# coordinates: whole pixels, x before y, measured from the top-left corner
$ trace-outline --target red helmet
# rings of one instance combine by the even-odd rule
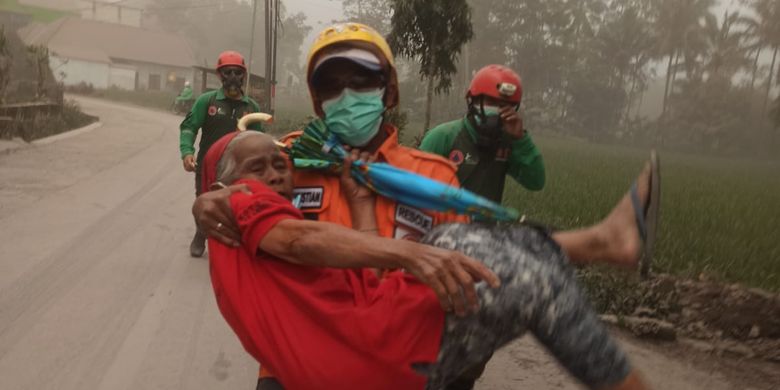
[[[227,66],[237,66],[243,68],[246,72],[246,65],[243,57],[240,53],[233,51],[224,51],[219,55],[216,68],[217,72],[221,68]]]
[[[469,89],[467,93],[467,97],[477,97],[481,95],[487,96],[511,102],[515,104],[520,104],[522,97],[522,84],[519,75],[507,67],[500,65],[488,65],[479,70],[472,79]]]

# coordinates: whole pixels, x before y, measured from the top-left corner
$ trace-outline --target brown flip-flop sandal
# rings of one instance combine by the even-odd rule
[[[660,168],[658,156],[655,150],[652,150],[650,158],[651,170],[650,178],[649,195],[646,204],[642,205],[638,196],[637,183],[633,183],[630,194],[640,237],[643,243],[643,248],[639,262],[640,266],[640,275],[645,278],[649,273],[653,259],[659,215],[660,203]]]

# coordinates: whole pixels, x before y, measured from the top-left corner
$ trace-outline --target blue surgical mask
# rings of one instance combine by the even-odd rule
[[[341,141],[351,146],[362,147],[369,143],[379,131],[382,121],[382,117],[385,110],[383,98],[385,92],[384,88],[364,92],[360,92],[347,88],[338,96],[322,103],[322,108],[325,114],[324,122],[330,131],[338,136]]]
[[[475,107],[471,107],[471,114],[473,117],[476,134],[476,142],[479,147],[491,149],[497,145],[502,133],[503,129],[500,113],[500,108],[493,106],[483,106],[482,109]]]
[[[476,115],[475,118],[477,125],[495,126],[499,124],[500,118],[500,108],[493,106],[484,106],[483,109],[484,117],[481,115]]]

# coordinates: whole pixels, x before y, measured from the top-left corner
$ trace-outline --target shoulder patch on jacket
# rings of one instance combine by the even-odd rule
[[[464,127],[462,118],[440,124],[434,127],[428,131],[428,133],[432,132],[449,135],[447,136],[457,135]]]
[[[447,169],[451,171],[453,175],[457,172],[457,168],[453,162],[441,156],[434,154],[403,146],[398,146],[403,148],[412,156],[419,159],[430,161],[435,163],[440,164],[442,169]]]
[[[204,102],[208,103],[211,98],[216,95],[216,90],[213,90],[200,94],[196,100],[196,105],[197,103],[198,102]]]

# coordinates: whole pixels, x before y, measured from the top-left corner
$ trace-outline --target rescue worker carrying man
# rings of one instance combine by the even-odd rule
[[[201,185],[201,173],[200,168],[203,158],[211,145],[225,135],[236,130],[238,120],[245,115],[260,111],[259,104],[243,93],[242,86],[245,84],[247,69],[243,56],[236,51],[225,51],[219,55],[216,68],[216,72],[222,83],[222,88],[207,92],[198,97],[191,110],[180,125],[180,149],[184,170],[188,172],[195,172],[195,182],[196,196],[203,192]],[[194,257],[200,257],[204,254],[206,235],[197,229],[190,245],[190,254]],[[199,129],[203,129],[196,159],[194,144]],[[263,131],[262,125],[257,123],[249,127],[253,130]]]
[[[392,53],[385,39],[371,27],[357,23],[346,23],[328,27],[320,33],[310,49],[307,64],[307,75],[314,111],[341,140],[355,151],[359,148],[364,158],[383,162],[454,186],[458,185],[453,166],[441,157],[399,145],[397,128],[384,121],[384,111],[399,105],[399,91],[396,70]],[[301,198],[300,209],[306,219],[334,223],[348,227],[353,227],[347,191],[342,185],[339,177],[319,171],[296,170],[293,175],[294,192]],[[417,241],[436,225],[449,222],[464,222],[468,219],[452,213],[433,212],[412,207],[384,197],[375,197],[367,190],[368,201],[373,202],[377,226],[371,233],[384,237]],[[200,223],[208,235],[234,241],[239,238],[238,229],[232,220],[218,223]],[[263,371],[256,389],[269,390],[282,388],[269,372]],[[281,140],[290,142],[302,133],[296,131]],[[199,204],[208,204],[208,193],[198,197]],[[229,203],[227,196],[219,201]],[[218,225],[219,230],[209,230]]]

